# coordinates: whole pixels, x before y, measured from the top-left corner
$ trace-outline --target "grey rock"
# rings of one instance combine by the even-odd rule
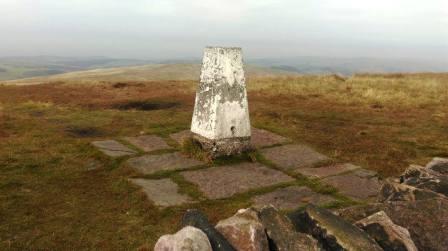
[[[427,167],[425,168],[430,169],[444,175],[448,175],[448,158],[441,158],[435,157],[437,158],[432,158],[434,159],[425,166]]]
[[[402,183],[422,189],[426,189],[445,195],[443,196],[448,196],[448,176],[433,170],[434,169],[426,168],[421,166],[415,165],[410,165],[401,176]]]
[[[394,224],[384,211],[380,211],[372,215],[357,222],[355,225],[361,228],[371,236],[384,250],[399,251],[417,251],[417,248],[411,238],[409,231],[405,228]]]
[[[270,243],[270,250],[280,251],[301,250],[314,251],[320,250],[318,242],[313,238],[309,235],[302,233],[296,232],[290,220],[286,217],[278,212],[274,207],[269,206],[261,209],[259,213],[259,216],[266,230]]]
[[[225,237],[236,250],[243,251],[269,251],[268,241],[266,236],[264,227],[260,220],[256,211],[252,209],[241,209],[233,216],[227,219],[219,221],[215,228]]]
[[[315,238],[328,250],[342,250],[365,251],[378,251],[383,250],[375,241],[364,232],[358,228],[327,210],[322,208],[319,208],[313,205],[308,205],[304,211],[297,211],[288,215],[298,231],[310,234]]]
[[[397,183],[390,179],[386,179],[381,188],[377,198],[378,202],[395,201],[409,201],[422,200],[439,197],[439,194],[428,190],[419,189],[409,185]]]
[[[430,251],[446,250],[448,246],[448,215],[448,200],[443,197],[434,198],[434,199],[410,201],[398,201],[383,203],[378,203],[347,208],[338,211],[339,215],[350,222],[355,222],[365,217],[379,211],[384,211],[394,223],[407,229],[410,233],[412,239],[419,250]]]
[[[165,235],[159,238],[156,244],[155,243],[154,251],[212,251],[211,245],[205,233],[204,233],[199,229],[189,226],[188,226],[173,235]]]
[[[182,221],[182,226],[192,226],[197,228],[203,231],[207,236],[209,240],[212,247],[213,251],[235,251],[235,248],[227,241],[225,237],[212,226],[209,222],[207,218],[201,211],[194,209],[189,209],[184,215]]]

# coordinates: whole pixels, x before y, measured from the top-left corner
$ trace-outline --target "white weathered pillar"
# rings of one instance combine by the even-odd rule
[[[199,141],[205,150],[212,152],[214,156],[236,154],[246,150],[250,148],[250,138],[251,134],[246,87],[241,48],[208,47],[204,50],[204,54],[199,85],[196,95],[195,106],[192,120],[191,129],[194,138]]]

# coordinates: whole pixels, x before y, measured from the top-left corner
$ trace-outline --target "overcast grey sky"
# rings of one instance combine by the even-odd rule
[[[201,57],[203,46],[210,45],[239,46],[244,48],[246,56],[254,58],[271,57],[301,56],[370,57],[444,59],[448,59],[448,0],[276,0],[83,0],[0,0],[0,56],[22,56],[45,55],[74,56],[100,56],[142,58],[168,58]]]

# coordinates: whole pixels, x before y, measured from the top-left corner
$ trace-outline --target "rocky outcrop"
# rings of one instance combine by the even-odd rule
[[[435,157],[437,158],[432,158],[434,159],[425,166],[427,167],[425,168],[430,169],[444,175],[448,175],[448,158],[439,158]]]
[[[270,250],[281,251],[300,250],[315,251],[320,250],[319,246],[317,241],[307,234],[301,233],[296,232],[293,225],[289,219],[283,215],[278,212],[274,207],[270,206],[261,209],[259,215],[262,222],[266,230],[270,243]]]
[[[433,164],[428,168],[416,165],[412,165],[405,170],[401,177],[401,182],[404,184],[416,187],[417,188],[429,190],[438,193],[448,196],[448,177],[447,175],[434,170],[434,168],[443,172],[445,172],[442,165]]]
[[[412,239],[419,250],[445,250],[448,245],[448,209],[447,187],[448,183],[447,167],[448,165],[448,159],[435,158],[425,166],[412,165],[404,171],[399,180],[388,179],[382,187],[378,197],[378,202],[364,206],[359,206],[343,209],[338,212],[341,217],[352,222],[355,222],[380,211],[384,211],[394,223],[408,230]]]
[[[421,189],[411,186],[405,184],[397,183],[390,179],[384,181],[377,198],[378,202],[395,201],[411,201],[428,199],[435,198],[440,196],[439,194],[428,190]]]
[[[351,207],[337,211],[341,217],[351,222],[355,222],[364,218],[376,212],[383,211],[387,214],[394,223],[405,228],[409,231],[414,242],[418,249],[427,251],[444,250],[448,247],[448,223],[448,200],[441,198],[434,198],[434,199],[411,201],[401,201],[380,203]]]
[[[312,205],[308,205],[304,211],[297,211],[290,214],[289,216],[298,231],[308,233],[321,242],[326,250],[331,250],[376,251],[383,250],[371,237],[369,237],[366,233],[329,211]]]
[[[203,231],[207,236],[214,251],[235,251],[235,248],[227,241],[225,237],[214,228],[209,222],[206,216],[202,212],[198,210],[193,209],[187,211],[184,216],[182,220],[182,226],[192,226],[197,228]]]
[[[154,251],[207,251],[212,251],[212,248],[208,239],[205,233],[198,229],[190,226],[187,226],[182,229],[173,235],[165,235],[159,238],[154,248]]]
[[[369,234],[384,250],[399,251],[418,251],[412,239],[408,230],[404,228],[393,223],[391,219],[387,215],[383,210],[372,215],[357,222],[355,225],[359,227]]]
[[[219,221],[215,228],[227,239],[234,248],[238,250],[253,251],[269,251],[268,241],[266,236],[265,229],[258,216],[257,210],[249,209],[241,209],[233,216],[227,219]]]

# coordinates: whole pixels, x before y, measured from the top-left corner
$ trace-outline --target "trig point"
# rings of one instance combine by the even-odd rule
[[[212,157],[227,155],[237,154],[250,149],[250,138],[251,134],[246,87],[241,48],[205,47],[199,86],[197,90],[194,110],[191,127],[193,138],[201,144],[203,149],[209,152]]]

